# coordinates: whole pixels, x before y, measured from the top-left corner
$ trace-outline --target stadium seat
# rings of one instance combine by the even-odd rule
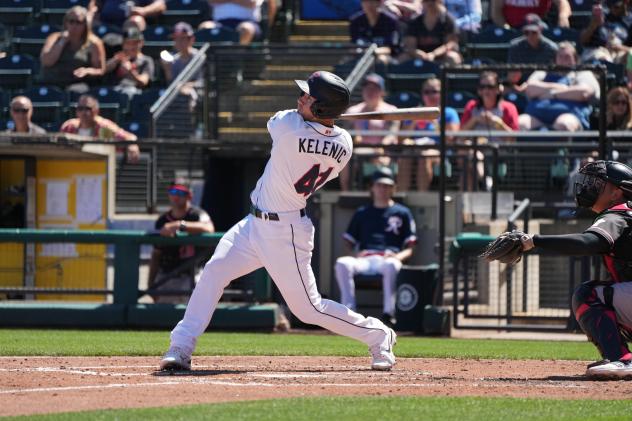
[[[91,89],[88,93],[93,96],[99,101],[100,115],[116,122],[120,121],[121,118],[127,111],[129,101],[127,95],[114,91],[112,87],[98,87]],[[81,94],[71,92],[69,105],[72,110],[71,114],[74,116],[74,108],[76,108],[78,99]]]
[[[63,124],[63,121],[59,120],[60,121],[49,122],[40,124],[40,126],[46,130],[48,132],[59,132],[62,124]]]
[[[106,50],[106,57],[110,57],[120,50],[122,45],[123,39],[123,34],[122,29],[116,26],[108,25],[104,24],[100,24],[93,28],[93,32],[102,40],[105,46]]]
[[[143,53],[154,58],[158,58],[162,50],[171,50],[173,47],[173,40],[171,39],[172,27],[159,25],[149,27],[143,32],[144,38],[144,42]]]
[[[446,105],[455,109],[460,114],[462,114],[465,106],[471,99],[475,99],[477,96],[471,92],[465,91],[450,91],[447,95],[447,100]]]
[[[624,64],[614,63],[604,60],[594,60],[591,62],[585,64],[601,65],[605,66],[607,71],[607,77],[606,81],[608,90],[616,86],[625,85],[627,77],[625,68]],[[597,77],[597,74],[594,75]]]
[[[123,129],[124,129],[136,135],[140,139],[149,137],[149,124],[146,122],[142,122],[135,120],[133,120],[123,125]]]
[[[68,103],[68,96],[66,92],[59,88],[50,86],[41,86],[28,89],[20,93],[30,98],[33,105],[33,121],[37,123],[57,122],[61,120],[65,109]]]
[[[566,28],[556,27],[543,30],[543,36],[552,40],[553,42],[558,43],[562,41],[568,41],[572,43],[577,47],[581,46],[580,45],[579,40],[579,32],[572,28]]]
[[[569,0],[572,12],[569,21],[571,27],[579,31],[583,30],[589,24],[592,17],[592,7],[595,3],[589,0]]]
[[[150,109],[153,104],[158,100],[158,98],[164,94],[165,89],[161,88],[151,88],[145,90],[140,94],[133,97],[130,103],[131,118],[138,121],[145,121],[151,118]]]
[[[209,7],[207,1],[197,0],[167,0],[166,4],[167,8],[163,14],[159,18],[159,22],[164,25],[172,26],[181,21],[189,22],[194,28],[203,21],[210,20],[211,16]]]
[[[399,108],[407,108],[420,106],[421,100],[419,93],[406,91],[402,92],[390,94],[385,98],[385,102],[396,106]]]
[[[3,88],[22,89],[30,86],[33,78],[37,74],[38,68],[37,63],[32,56],[28,55],[13,54],[0,58],[0,78]]]
[[[13,26],[30,24],[39,4],[38,0],[0,0],[0,23],[4,23],[8,26]]]
[[[389,65],[386,72],[387,87],[391,92],[404,91],[419,91],[423,82],[430,77],[436,77],[439,73],[440,69],[438,65],[432,62],[426,61],[419,59],[414,59],[395,65]]]
[[[500,62],[506,62],[508,49],[511,40],[521,35],[516,29],[508,29],[494,26],[490,26],[482,30],[478,33],[471,34],[465,45],[471,58],[488,58]]]
[[[49,24],[62,25],[65,13],[72,7],[77,6],[82,6],[88,8],[90,0],[41,0],[42,2],[40,13],[40,19]]]
[[[24,26],[18,27],[14,29],[13,38],[12,37],[13,52],[17,54],[28,54],[34,57],[38,57],[47,37],[52,33],[60,31],[60,27],[46,23],[44,24],[26,27]]]
[[[205,43],[232,42],[239,42],[239,33],[231,28],[223,27],[218,27],[216,28],[206,29],[202,29],[195,32],[196,45],[200,46]]]
[[[528,101],[528,99],[525,94],[516,92],[508,92],[503,95],[504,99],[512,103],[517,107],[518,113],[523,113],[526,108]]]

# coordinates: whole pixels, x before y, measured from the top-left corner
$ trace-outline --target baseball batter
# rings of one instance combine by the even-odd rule
[[[267,125],[272,141],[271,155],[263,173],[251,194],[251,213],[230,229],[221,239],[212,258],[205,266],[203,273],[189,301],[184,317],[171,332],[171,346],[161,361],[160,368],[164,370],[189,370],[197,339],[206,329],[223,291],[232,280],[262,267],[267,270],[294,314],[303,322],[318,325],[336,333],[354,338],[367,344],[372,358],[372,368],[376,370],[390,370],[396,361],[392,349],[396,341],[396,334],[378,319],[361,315],[338,303],[320,298],[311,265],[314,234],[314,228],[304,209],[308,198],[328,181],[336,177],[349,160],[352,153],[352,142],[349,133],[334,124],[334,120],[349,106],[350,93],[343,80],[329,72],[319,71],[312,74],[307,81],[296,81],[300,89],[296,110],[280,111],[270,119]]]
[[[498,260],[504,263],[516,262],[523,252],[535,248],[564,255],[601,255],[609,276],[606,280],[593,280],[582,284],[573,292],[572,307],[575,317],[583,331],[596,346],[604,359],[588,366],[586,374],[591,377],[602,378],[615,378],[632,377],[632,355],[626,343],[632,336],[632,201],[632,169],[622,163],[611,161],[597,161],[580,168],[581,180],[575,184],[575,196],[578,207],[590,209],[598,214],[592,225],[584,233],[563,235],[531,235],[518,231],[503,234],[489,246],[483,256],[490,260]]]

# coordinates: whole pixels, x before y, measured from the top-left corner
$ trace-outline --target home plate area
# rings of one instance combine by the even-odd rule
[[[12,415],[76,411],[95,409],[169,406],[188,404],[312,396],[366,395],[435,396],[495,396],[576,399],[595,399],[631,395],[632,381],[593,381],[584,376],[587,362],[571,361],[495,360],[400,358],[391,372],[371,371],[368,354],[366,358],[335,357],[254,357],[194,356],[192,372],[163,372],[156,370],[160,357],[0,357],[0,415]]]

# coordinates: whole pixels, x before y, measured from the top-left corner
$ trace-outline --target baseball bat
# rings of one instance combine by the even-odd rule
[[[345,120],[356,120],[360,119],[373,120],[432,120],[438,118],[440,114],[440,111],[438,107],[419,107],[415,108],[403,108],[391,111],[379,112],[349,113],[343,114],[338,118]]]

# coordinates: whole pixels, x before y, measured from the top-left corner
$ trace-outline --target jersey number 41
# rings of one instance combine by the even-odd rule
[[[323,185],[328,178],[330,174],[334,167],[330,167],[322,173],[320,171],[320,164],[316,164],[309,170],[294,184],[296,192],[305,196],[306,197],[310,195]]]

